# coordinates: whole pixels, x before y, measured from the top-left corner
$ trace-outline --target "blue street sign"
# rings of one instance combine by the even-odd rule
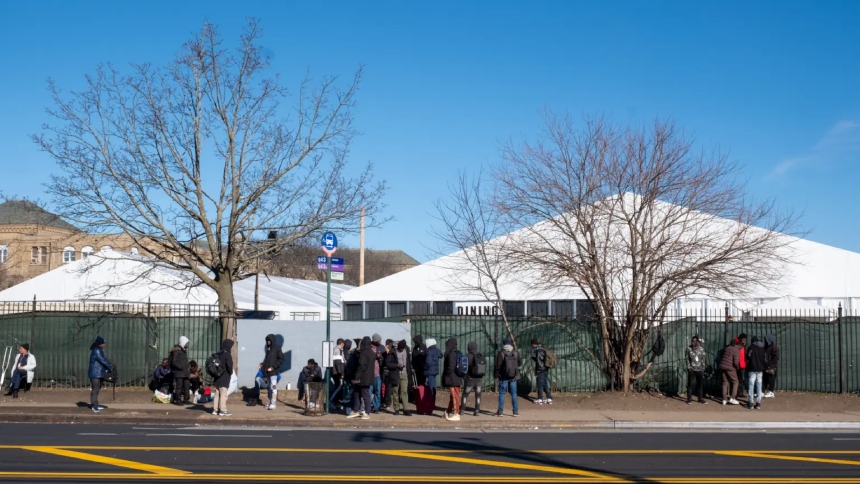
[[[326,256],[318,256],[317,259],[317,263],[320,264],[326,264],[328,261]]]
[[[334,233],[330,232],[326,232],[322,237],[321,243],[322,247],[328,250],[332,250],[337,248],[338,244],[337,243],[337,238]]]
[[[332,264],[335,265],[343,265],[344,263],[344,262],[343,258],[332,258]]]
[[[331,261],[332,265],[331,266],[331,270],[334,272],[343,272],[344,270],[344,262],[343,258],[332,258]]]

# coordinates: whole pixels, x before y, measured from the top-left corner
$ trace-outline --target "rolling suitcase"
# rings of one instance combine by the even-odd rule
[[[432,391],[429,386],[423,385],[420,385],[413,387],[414,397],[416,409],[416,413],[424,415],[431,415],[435,409],[435,399]]]

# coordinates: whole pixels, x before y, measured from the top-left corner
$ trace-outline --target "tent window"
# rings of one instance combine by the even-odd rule
[[[5,263],[7,262],[8,258],[8,246],[6,245],[0,245],[0,264]]]
[[[363,319],[363,306],[361,302],[357,303],[345,303],[346,320],[351,321],[359,321]]]
[[[84,246],[81,251],[81,255],[82,259],[85,259],[91,255],[94,251],[93,247],[89,246]]]
[[[437,315],[450,315],[454,314],[454,306],[453,302],[449,301],[441,301],[433,303],[433,313]]]
[[[597,312],[593,301],[587,300],[576,300],[576,314],[577,320],[582,321],[592,321],[596,319]]]
[[[415,315],[429,315],[430,311],[431,303],[424,301],[412,301],[409,305],[409,313]]]
[[[573,301],[568,300],[564,301],[552,301],[552,312],[553,316],[561,317],[565,317],[572,318],[574,315],[574,305]]]
[[[506,315],[516,317],[525,315],[525,305],[524,301],[504,301],[505,313]]]
[[[381,319],[385,317],[385,302],[367,302],[367,319]]]
[[[63,263],[68,263],[76,261],[76,253],[75,248],[71,246],[68,246],[63,249]]]
[[[549,309],[549,301],[528,301],[528,315],[533,316],[544,317],[548,315]]]
[[[407,306],[406,302],[389,302],[388,305],[388,317],[399,317],[404,315],[407,311]]]

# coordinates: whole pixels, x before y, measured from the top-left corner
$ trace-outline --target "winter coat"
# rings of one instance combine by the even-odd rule
[[[434,343],[433,345],[427,348],[424,366],[424,375],[427,377],[434,377],[440,374],[440,359],[443,357],[441,352]]]
[[[348,352],[347,357],[345,368],[344,377],[347,382],[351,382],[356,379],[356,374],[358,365],[359,353],[360,353],[357,348]]]
[[[700,345],[694,347],[690,346],[685,349],[685,359],[688,371],[703,372],[706,366],[706,350]]]
[[[533,355],[531,358],[535,363],[535,369],[536,373],[548,371],[548,369],[546,366],[546,350],[542,346],[538,345],[534,350]]]
[[[229,388],[231,378],[234,371],[234,363],[231,352],[234,342],[230,338],[222,341],[219,357],[225,370],[223,374],[214,380],[212,386],[219,388]]]
[[[32,383],[34,376],[34,371],[36,367],[36,360],[33,354],[28,352],[26,356],[27,356],[27,362],[21,367],[26,371],[27,375],[27,382]],[[14,375],[15,371],[17,371],[20,363],[20,360],[23,355],[17,355],[11,368],[10,376]]]
[[[105,356],[103,349],[97,346],[93,346],[91,349],[88,371],[88,378],[92,379],[96,378],[99,379],[103,379],[106,371],[112,371],[113,369]]]
[[[420,380],[422,380],[424,376],[424,372],[427,348],[421,335],[417,335],[412,340],[414,344],[412,351],[412,359],[411,364],[416,376]]]
[[[731,344],[724,348],[722,357],[719,366],[719,370],[731,371],[735,371],[740,368],[740,347],[734,344]]]
[[[169,362],[169,366],[173,372],[175,378],[188,378],[190,374],[189,366],[189,362],[186,349],[176,344],[171,351],[168,358]]]
[[[475,358],[478,353],[478,345],[474,342],[469,342],[467,348],[467,355],[470,372],[476,367],[476,362]],[[464,382],[467,387],[473,387],[480,386],[482,383],[483,377],[473,377],[467,374],[465,378],[464,377]]]
[[[767,367],[766,354],[763,341],[754,341],[753,343],[746,352],[747,364],[746,368],[748,372],[764,372]]]
[[[358,364],[354,380],[358,386],[366,387],[373,386],[375,380],[374,369],[376,362],[376,354],[369,337],[362,338],[360,353],[358,357]]]
[[[519,368],[522,364],[523,360],[519,353],[514,349],[512,345],[504,345],[502,350],[497,353],[495,360],[494,371],[494,375],[496,379],[510,381],[514,381],[519,380],[521,376]],[[508,354],[513,354],[516,356],[518,367],[515,376],[512,380],[506,380],[501,377],[504,364],[505,356]]]
[[[779,348],[775,341],[774,335],[767,335],[765,338],[766,357],[767,363],[766,371],[771,372],[775,372],[778,367],[778,364],[780,355]]]
[[[189,369],[189,380],[197,380],[201,385],[204,384],[205,380],[203,369],[199,364],[195,369]]]
[[[169,376],[172,376],[172,372],[169,367],[165,368],[160,363],[155,369],[153,375],[153,380],[160,381]]]
[[[332,352],[332,376],[337,377],[342,376],[344,372],[345,366],[345,361],[343,347],[335,346]]]
[[[262,364],[263,377],[266,378],[280,374],[280,369],[284,361],[284,356],[281,348],[276,345],[275,334],[268,334],[265,339],[267,346],[266,354]],[[268,371],[270,367],[272,371]]]
[[[321,369],[318,364],[314,364],[313,369],[309,369],[306,365],[301,371],[298,380],[297,385],[299,392],[298,397],[301,401],[304,397],[304,383],[321,382],[323,379],[323,375]]]
[[[465,375],[459,368],[457,363],[458,355],[457,342],[456,338],[451,338],[446,341],[446,345],[442,383],[445,388],[450,388],[461,387],[463,384],[463,378]]]
[[[396,351],[387,351],[384,361],[384,369],[387,370],[386,375],[386,384],[389,386],[398,386],[400,378],[400,371]]]

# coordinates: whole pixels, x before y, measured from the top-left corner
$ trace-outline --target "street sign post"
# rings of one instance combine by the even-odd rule
[[[333,260],[331,256],[336,252],[338,244],[336,235],[332,232],[325,232],[321,239],[321,245],[325,254],[329,257],[326,258],[327,282],[326,315],[326,342],[331,340],[330,330],[331,322],[331,313],[330,309],[331,297],[332,265]],[[330,411],[329,404],[330,395],[329,394],[329,389],[331,377],[331,368],[330,364],[326,366],[325,377],[325,410],[327,415]]]

